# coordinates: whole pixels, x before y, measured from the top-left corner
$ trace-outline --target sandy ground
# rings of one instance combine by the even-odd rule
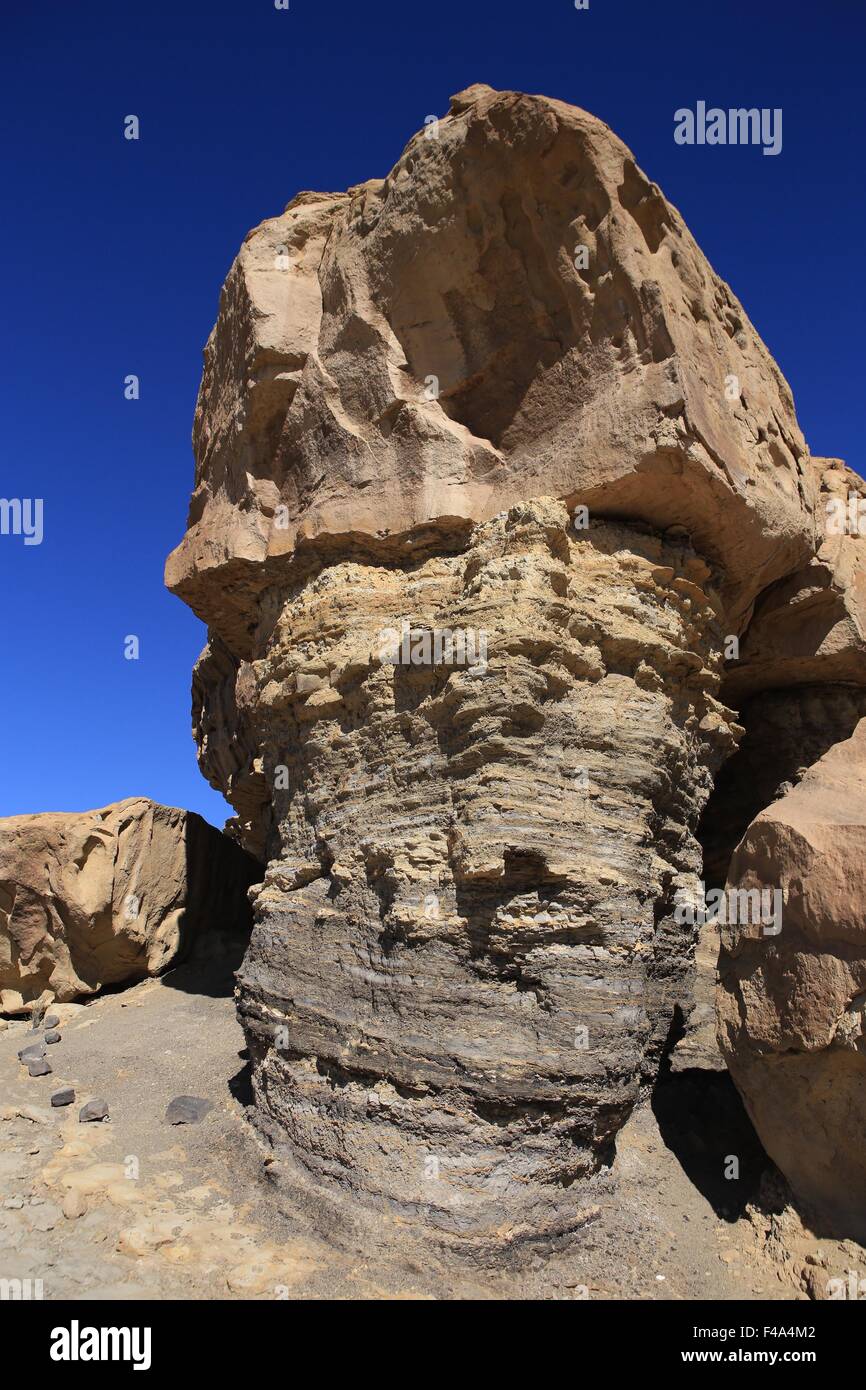
[[[615,1166],[586,1186],[587,1225],[571,1246],[548,1260],[537,1256],[519,1269],[478,1269],[432,1249],[392,1252],[337,1249],[314,1235],[302,1207],[268,1181],[262,1155],[243,1115],[249,1095],[243,1036],[236,1021],[228,969],[212,968],[208,978],[190,966],[82,1006],[56,1005],[63,1040],[47,1049],[53,1075],[31,1079],[16,1053],[30,1039],[29,1022],[11,1021],[0,1033],[0,1279],[40,1279],[46,1299],[514,1298],[777,1299],[824,1297],[827,1280],[853,1269],[866,1278],[866,1253],[849,1242],[816,1241],[781,1198],[774,1214],[765,1198],[773,1186],[764,1157],[726,1077],[705,1078],[694,1072],[672,1079],[637,1110],[619,1138]],[[167,1104],[180,1093],[206,1098],[214,1108],[196,1125],[171,1126],[164,1118]],[[110,1104],[109,1123],[80,1124],[79,1107],[93,1096]],[[733,1184],[722,1177],[726,1153],[742,1154],[742,1178]],[[64,1084],[75,1088],[75,1104],[52,1111],[49,1096]]]

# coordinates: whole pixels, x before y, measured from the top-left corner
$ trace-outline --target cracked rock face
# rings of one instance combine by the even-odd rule
[[[0,819],[0,1007],[5,1012],[22,1012],[38,999],[73,1000],[110,985],[157,975],[179,961],[205,932],[213,946],[222,934],[242,932],[248,915],[247,889],[261,877],[260,867],[249,855],[197,815],[139,798],[130,798],[94,812],[25,815]]]
[[[556,101],[476,87],[458,95],[436,129],[415,136],[390,174],[339,194],[304,193],[249,235],[228,276],[209,343],[195,421],[196,479],[186,536],[167,562],[167,583],[210,625],[209,643],[196,668],[192,705],[202,771],[235,805],[234,833],[268,863],[249,952],[239,976],[239,1008],[253,1056],[254,1118],[287,1180],[350,1219],[363,1209],[472,1245],[559,1236],[585,1219],[581,1180],[605,1161],[643,1081],[652,1077],[678,1007],[687,1011],[695,930],[674,919],[674,894],[695,892],[703,864],[695,832],[718,771],[743,733],[733,709],[729,638],[747,635],[754,611],[819,558],[825,462],[809,459],[787,385],[730,290],[715,275],[676,212],[601,121]],[[789,664],[784,678],[839,683],[859,669],[858,617],[840,548],[822,553],[836,663]],[[759,665],[767,631],[748,650]]]

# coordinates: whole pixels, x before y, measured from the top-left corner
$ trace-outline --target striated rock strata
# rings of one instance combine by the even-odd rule
[[[177,962],[206,933],[212,949],[222,934],[240,934],[249,920],[248,888],[261,877],[260,867],[247,853],[195,814],[134,797],[94,812],[23,815],[0,820],[0,1010],[19,1013],[37,999],[71,1000],[94,993],[102,987],[158,974]]]
[[[291,1182],[347,1213],[369,1208],[472,1242],[555,1236],[582,1221],[581,1179],[606,1160],[643,1079],[652,1077],[677,1010],[688,1012],[695,929],[673,919],[674,894],[694,894],[703,866],[695,831],[718,772],[743,730],[732,710],[776,683],[844,686],[863,684],[857,548],[827,540],[822,500],[845,481],[836,462],[810,459],[785,381],[730,289],[714,274],[676,211],[602,122],[558,101],[474,87],[452,99],[449,115],[412,139],[390,174],[339,194],[304,193],[248,235],[228,276],[207,348],[194,428],[196,476],[186,535],[167,563],[166,583],[210,625],[209,643],[194,673],[194,721],[203,772],[235,805],[234,834],[268,862],[249,951],[239,977],[239,1007],[252,1052],[255,1120]],[[701,832],[721,863],[757,806],[732,805]],[[471,637],[473,660],[455,660],[446,645],[457,633]],[[759,675],[779,637],[770,680]]]
[[[274,1142],[290,1140],[307,1173],[409,1207],[455,1230],[482,1228],[506,1193],[510,1223],[538,1231],[565,1206],[568,1186],[607,1153],[667,1032],[687,964],[691,937],[672,926],[671,905],[676,888],[693,884],[701,864],[692,829],[715,769],[734,744],[727,712],[719,704],[718,612],[704,588],[708,567],[690,551],[620,524],[600,523],[578,540],[561,503],[538,500],[477,527],[467,550],[408,568],[336,563],[301,585],[270,590],[262,618],[263,656],[251,664],[258,686],[258,730],[280,845],[256,902],[256,931],[239,978],[241,1018],[250,1038],[261,1118]],[[484,667],[396,666],[379,660],[376,637],[405,614],[414,632],[473,628],[487,639]],[[445,1180],[431,1182],[428,1159]]]

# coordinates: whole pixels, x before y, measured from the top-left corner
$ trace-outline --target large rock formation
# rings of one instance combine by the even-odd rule
[[[722,935],[719,1041],[765,1147],[809,1207],[817,1228],[866,1239],[866,1053],[866,722],[863,718],[850,739],[835,746],[805,773],[798,785],[755,818],[735,852],[730,868],[730,885],[746,890],[773,888],[783,893],[782,930],[772,937],[752,928],[725,926]]]
[[[303,193],[249,235],[227,278],[206,358],[195,422],[196,478],[186,537],[167,563],[167,583],[210,625],[210,642],[195,671],[194,717],[203,772],[234,801],[237,833],[269,862],[238,997],[253,1061],[256,1120],[293,1182],[351,1210],[366,1204],[480,1241],[559,1233],[580,1221],[579,1178],[603,1162],[686,997],[695,930],[674,921],[674,895],[696,891],[702,862],[695,831],[717,772],[743,731],[719,689],[730,642],[798,574],[830,591],[831,651],[855,653],[825,678],[850,681],[857,661],[856,605],[844,605],[849,559],[822,551],[823,464],[809,458],[786,383],[732,293],[713,272],[675,210],[601,121],[557,101],[475,87],[453,98],[448,116],[413,137],[391,174],[339,194]],[[447,649],[455,632],[475,643],[470,660]],[[822,680],[820,660],[801,679]]]
[[[786,383],[728,287],[713,272],[678,215],[609,129],[587,113],[553,100],[475,87],[452,99],[450,116],[415,136],[390,174],[339,194],[304,193],[248,235],[225,283],[216,327],[208,343],[194,429],[196,480],[186,537],[168,562],[167,583],[208,621],[239,657],[251,652],[257,595],[285,571],[355,549],[374,558],[403,561],[421,547],[463,543],[472,525],[530,497],[551,495],[664,528],[681,524],[719,571],[733,619],[741,620],[759,591],[810,562],[814,549],[813,501],[818,488]]]
[[[211,950],[228,934],[241,935],[249,921],[248,888],[261,877],[260,867],[246,852],[195,814],[132,797],[98,811],[17,816],[0,820],[0,1012],[21,1012],[34,1001],[52,999],[65,1001],[88,995],[105,986],[158,974],[179,961],[200,937],[207,935]]]

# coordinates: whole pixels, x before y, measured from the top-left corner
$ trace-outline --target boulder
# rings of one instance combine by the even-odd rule
[[[103,1122],[109,1119],[109,1105],[104,1099],[94,1098],[85,1103],[79,1111],[79,1123]]]
[[[165,1122],[171,1125],[188,1124],[198,1124],[213,1108],[213,1103],[203,1098],[186,1095],[174,1097],[167,1107],[165,1114]]]
[[[21,1013],[42,997],[64,1001],[92,994],[105,986],[156,975],[177,963],[204,933],[216,944],[225,933],[240,935],[249,930],[248,888],[261,877],[259,866],[244,850],[197,815],[139,798],[131,798],[97,811],[16,816],[0,820],[0,1006],[6,1013]]]
[[[764,1145],[806,1207],[817,1231],[866,1240],[866,1152],[860,1138],[866,1127],[866,871],[866,721],[862,719],[851,737],[830,749],[789,792],[755,818],[733,855],[728,882],[733,888],[778,888],[784,896],[781,931],[771,936],[753,928],[723,927],[718,1003],[720,1047]]]

